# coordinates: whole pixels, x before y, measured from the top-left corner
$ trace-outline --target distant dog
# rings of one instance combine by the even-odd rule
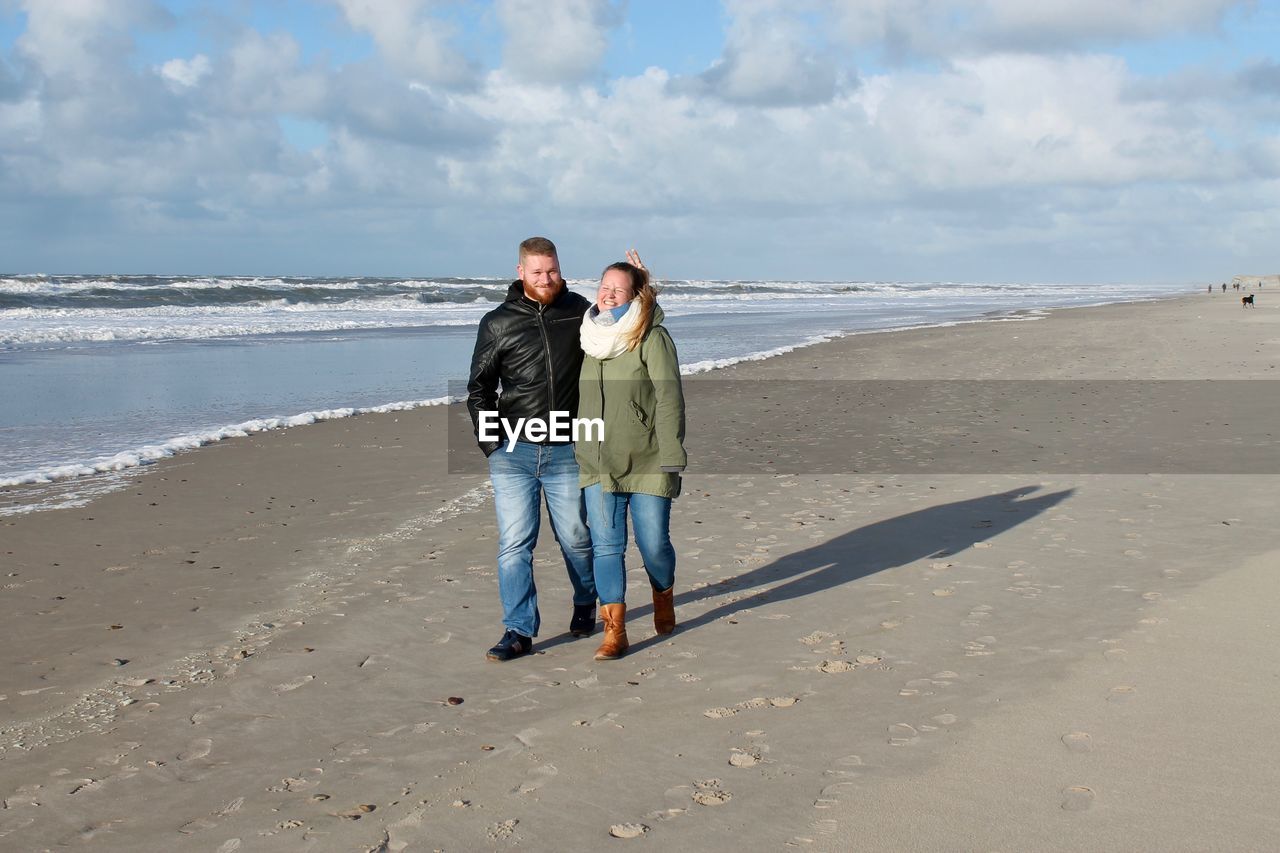
[[[1242,307],[1248,308],[1249,307],[1255,307],[1254,298],[1254,294],[1249,294],[1251,295],[1241,297]]]

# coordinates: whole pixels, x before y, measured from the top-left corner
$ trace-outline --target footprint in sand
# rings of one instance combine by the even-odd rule
[[[811,823],[812,828],[819,834],[828,835],[834,834],[838,828],[838,822],[834,819],[819,819]],[[800,843],[804,843],[809,844],[813,843],[813,839],[797,836],[794,840]]]
[[[1136,688],[1129,685],[1119,685],[1112,688],[1109,692],[1108,701],[1121,702],[1131,699],[1136,693]]]
[[[909,680],[899,691],[898,696],[909,697],[922,695],[932,695],[933,691],[924,688],[929,688],[933,686],[933,679],[923,678]]]
[[[217,705],[199,710],[190,715],[189,720],[192,725],[201,725],[213,719],[216,715],[218,711],[222,710],[222,705]]]
[[[697,790],[691,795],[694,802],[704,806],[718,806],[729,802],[732,798],[731,792],[723,790],[719,779],[694,781],[694,786]]]
[[[817,669],[822,672],[827,673],[843,673],[852,671],[857,668],[853,662],[845,660],[824,660],[818,665]]]
[[[1082,811],[1090,808],[1095,798],[1094,790],[1084,786],[1071,786],[1062,791],[1063,798],[1061,808],[1068,811]]]
[[[179,753],[177,757],[178,761],[184,761],[200,759],[209,755],[212,748],[212,741],[208,738],[196,738],[189,742],[185,750]]]
[[[515,828],[519,823],[519,819],[509,819],[492,825],[489,829],[487,834],[489,839],[494,841],[505,840],[510,840],[515,834]]]
[[[986,643],[975,641],[971,641],[964,644],[965,654],[966,657],[980,656],[988,656],[995,653],[988,649]]]
[[[663,796],[666,806],[662,809],[656,810],[644,816],[644,819],[659,822],[666,821],[688,813],[687,804],[691,795],[692,787],[688,785],[680,785],[669,788],[664,791]]]
[[[341,812],[330,812],[332,816],[351,821],[356,821],[361,820],[364,816],[377,810],[376,804],[360,804],[352,808]]]
[[[888,727],[889,738],[888,743],[892,746],[904,746],[912,744],[919,740],[919,734],[916,728],[910,724],[902,723],[896,723]]]
[[[99,834],[110,834],[114,832],[114,827],[125,822],[121,819],[112,819],[89,823],[73,833],[70,839],[62,842],[59,846],[69,846],[73,843],[82,843],[94,840]]]
[[[857,783],[850,781],[842,781],[829,784],[822,788],[820,792],[821,801],[829,802],[834,804],[839,802],[841,796],[845,791],[845,789],[855,787]]]
[[[740,748],[734,748],[729,757],[728,762],[731,766],[742,768],[754,767],[762,761],[762,753],[757,749],[750,748],[746,749]]]
[[[743,710],[751,710],[768,707],[781,708],[791,707],[799,701],[798,697],[786,696],[766,698],[757,697],[730,707],[721,707],[708,709],[703,712],[704,716],[713,719],[722,719],[734,716]]]
[[[239,811],[244,806],[244,797],[237,797],[221,808],[205,816],[189,821],[178,828],[179,832],[185,835],[192,835],[198,832],[215,827],[220,819]]]
[[[527,794],[535,791],[558,775],[558,770],[553,764],[545,764],[534,767],[528,774],[528,779],[515,789],[513,793]]]
[[[623,839],[630,839],[640,837],[649,831],[649,826],[639,823],[625,823],[623,824],[615,824],[610,827],[609,834],[613,837]]]
[[[101,779],[82,778],[71,783],[73,787],[66,794],[73,795],[86,791],[91,791],[101,787],[102,781]]]
[[[1065,733],[1061,739],[1062,743],[1072,752],[1078,753],[1091,752],[1093,747],[1091,735],[1085,732],[1077,732]]]
[[[315,675],[307,675],[298,680],[277,685],[273,688],[273,692],[279,694],[292,691],[316,679]]]
[[[288,792],[293,793],[307,790],[315,787],[319,784],[318,779],[308,777],[319,777],[323,772],[323,768],[311,768],[300,773],[295,777],[286,777],[277,784],[265,789],[270,792]]]

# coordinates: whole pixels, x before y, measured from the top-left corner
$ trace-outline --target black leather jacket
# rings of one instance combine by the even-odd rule
[[[549,421],[551,411],[566,411],[571,419],[577,416],[579,375],[583,358],[580,342],[580,329],[583,318],[591,303],[565,286],[553,302],[544,306],[525,297],[522,283],[517,280],[511,286],[505,301],[481,319],[471,364],[467,404],[479,445],[486,457],[504,444],[506,434],[500,426],[497,431],[503,441],[479,441],[479,412],[495,410],[513,425],[517,418],[538,418]]]

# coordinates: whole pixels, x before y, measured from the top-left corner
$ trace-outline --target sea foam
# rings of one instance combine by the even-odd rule
[[[460,397],[445,396],[421,400],[398,402],[363,408],[349,407],[305,412],[291,416],[254,419],[210,430],[185,434],[154,444],[150,444],[91,461],[46,467],[0,479],[0,487],[48,484],[71,479],[131,469],[229,438],[242,437],[265,431],[283,429],[362,414],[401,411],[461,401]]]

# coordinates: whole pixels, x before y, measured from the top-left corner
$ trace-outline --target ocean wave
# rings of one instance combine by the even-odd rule
[[[501,278],[399,277],[138,276],[121,275],[77,276],[26,275],[0,277],[0,318],[17,318],[27,311],[126,311],[180,308],[233,310],[287,306],[336,307],[355,310],[384,309],[397,301],[433,306],[496,304],[504,299],[510,281]],[[861,300],[950,300],[968,298],[1064,297],[1133,291],[1132,285],[1020,284],[965,282],[803,281],[677,279],[657,281],[663,298],[673,303],[767,303],[774,300],[834,300],[852,305]],[[595,279],[568,279],[572,290],[593,297],[596,286]]]
[[[0,329],[0,347],[46,344],[154,342],[158,341],[244,338],[267,335],[335,332],[423,327],[466,326],[476,323],[476,318],[461,316],[420,317],[417,322],[392,321],[387,319],[347,320],[300,319],[293,323],[277,321],[269,324],[210,322],[202,324],[186,323],[161,323],[153,325],[93,325],[47,324],[38,328],[16,329]]]
[[[214,429],[180,435],[158,443],[147,445],[89,461],[50,466],[0,479],[0,488],[46,484],[107,473],[125,471],[229,438],[247,436],[255,433],[305,425],[362,414],[401,411],[456,402],[463,398],[445,396],[429,399],[391,403],[377,406],[358,408],[350,407],[306,412],[291,416],[255,419]]]
[[[100,277],[50,281],[47,277],[6,277],[10,292],[0,294],[0,347],[77,344],[83,342],[138,342],[235,338],[287,334],[470,325],[504,298],[508,282],[497,279],[255,279],[131,277],[126,280]],[[728,314],[759,315],[780,309],[824,315],[834,312],[849,316],[888,311],[931,315],[1037,304],[1089,304],[1170,291],[1156,286],[947,283],[910,283],[754,282],[689,280],[663,283],[661,299],[670,317],[713,311]],[[72,294],[45,291],[34,296],[17,293],[18,285],[67,287],[93,283],[93,288]],[[572,291],[594,297],[594,281],[570,280]],[[102,295],[106,283],[128,295]]]
[[[123,286],[99,280],[35,285],[28,283],[0,287],[0,314],[12,310],[41,309],[47,310],[70,309],[128,310],[158,307],[228,307],[281,304],[327,305],[366,301],[376,302],[396,298],[411,299],[423,304],[499,302],[505,297],[505,286],[487,282],[381,281],[331,281],[288,283],[278,280],[231,281],[225,280],[192,280]]]

